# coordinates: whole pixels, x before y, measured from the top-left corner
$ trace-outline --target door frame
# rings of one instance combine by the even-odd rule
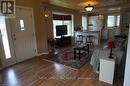
[[[32,7],[20,6],[15,5],[17,6],[15,6],[17,10],[17,8],[30,9],[31,10],[32,18],[32,23],[33,23],[32,27],[34,38],[35,44],[34,42],[35,46],[35,56],[38,56],[37,43],[36,34],[35,30],[36,32],[35,28],[35,24],[34,15],[34,11]]]

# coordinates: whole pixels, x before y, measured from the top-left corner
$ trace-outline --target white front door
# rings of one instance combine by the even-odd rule
[[[33,14],[33,10],[30,8],[16,7],[16,18],[14,19],[10,19],[10,23],[12,31],[12,36],[14,45],[14,49],[16,60],[16,62],[20,62],[33,57],[36,56],[36,43],[34,29]]]

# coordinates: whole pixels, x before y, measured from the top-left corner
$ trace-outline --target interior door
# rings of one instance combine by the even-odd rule
[[[12,31],[12,35],[14,46],[16,61],[16,62],[20,62],[27,59],[34,57],[36,55],[35,53],[36,49],[35,42],[36,44],[35,39],[34,29],[33,16],[33,10],[30,8],[16,7],[16,17],[17,18],[13,19],[10,20],[11,24]]]

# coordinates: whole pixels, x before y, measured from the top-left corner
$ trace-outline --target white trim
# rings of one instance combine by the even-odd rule
[[[122,86],[130,86],[130,80],[129,82],[130,76],[130,62],[129,64],[130,60],[130,28],[129,29],[128,41],[127,52],[126,61],[125,68],[124,81],[124,85]],[[130,24],[128,25],[130,26]]]
[[[64,15],[73,15],[73,13],[63,12],[56,11],[52,11],[52,14]]]
[[[34,36],[35,46],[35,50],[36,50],[35,54],[38,55],[37,44],[36,34],[35,30],[36,32],[35,26],[34,13],[33,8],[32,11],[32,16],[33,20],[32,23],[33,21],[33,26]]]
[[[50,53],[48,52],[45,52],[37,54],[37,56],[46,55]]]

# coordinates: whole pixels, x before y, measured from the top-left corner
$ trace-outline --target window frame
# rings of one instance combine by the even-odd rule
[[[87,31],[88,25],[87,24],[88,20],[87,22],[88,17],[84,15],[82,15],[82,25],[83,28],[82,29],[83,31]],[[84,22],[83,23],[84,20],[86,21]],[[86,18],[87,19],[85,19],[85,18]],[[86,23],[86,24],[85,25],[85,23]]]
[[[74,29],[73,29],[73,15],[72,14],[62,14],[63,16],[66,16],[66,15],[71,15],[71,21],[69,17],[68,20],[62,20],[60,19],[58,20],[58,19],[55,20],[54,18],[52,21],[53,21],[53,36],[54,36],[54,38],[60,38],[60,36],[56,36],[56,25],[54,25],[54,23],[55,21],[61,21],[61,24],[57,24],[57,25],[67,25],[67,35],[64,36],[73,36],[74,34],[73,34],[73,31]],[[66,21],[68,21],[69,23],[67,24],[67,22]],[[57,13],[56,15],[58,15]],[[61,14],[59,14],[61,16]],[[55,14],[55,13],[54,13]],[[68,25],[69,24],[69,25]]]

